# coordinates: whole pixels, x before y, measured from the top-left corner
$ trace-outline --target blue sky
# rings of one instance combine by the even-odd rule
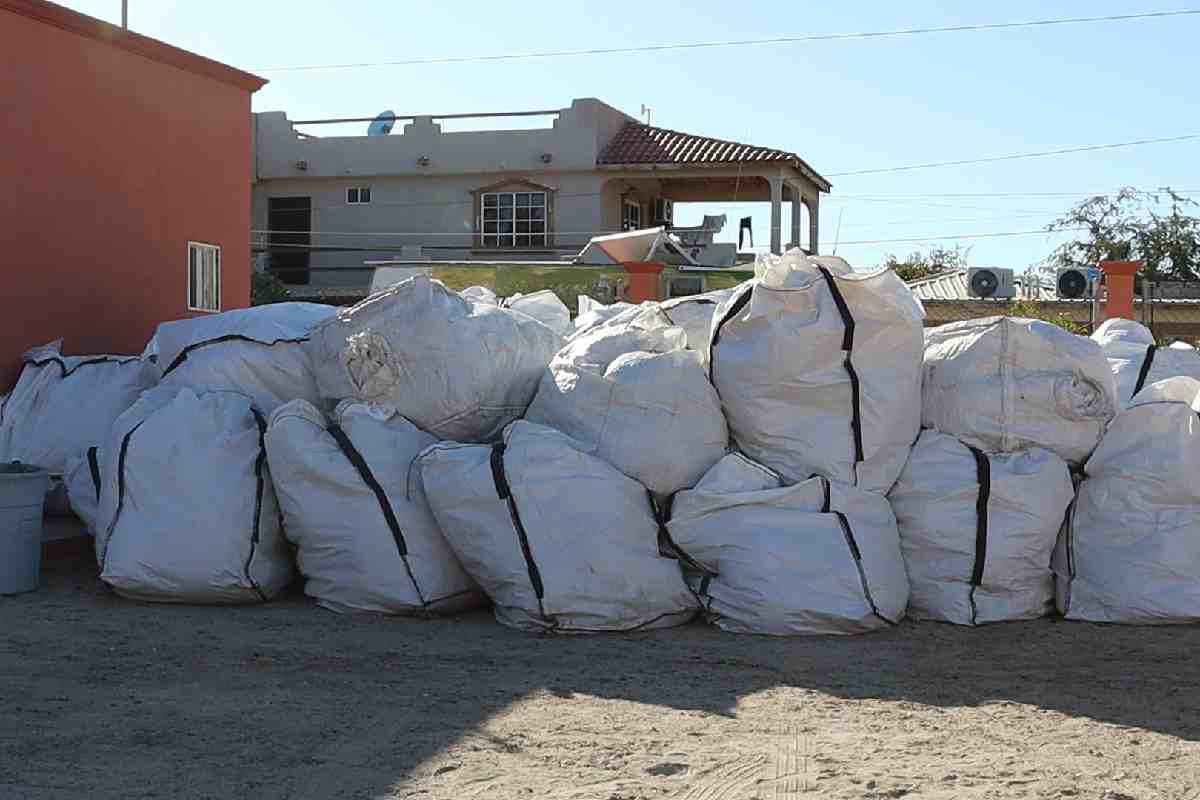
[[[823,174],[1199,133],[1200,16],[983,32],[945,33],[909,37],[504,62],[301,72],[272,72],[271,67],[799,35],[1171,10],[1189,6],[1139,0],[967,2],[721,2],[702,0],[631,5],[585,3],[397,2],[393,0],[129,0],[131,29],[265,76],[272,82],[255,96],[254,110],[286,110],[292,118],[372,115],[388,107],[400,113],[441,113],[556,108],[576,97],[596,96],[636,116],[642,103],[652,108],[652,123],[685,131],[793,150]],[[930,244],[955,245],[947,236],[1038,230],[1077,199],[1036,194],[1106,192],[1125,185],[1190,189],[1200,198],[1200,140],[1029,160],[832,179],[834,190],[821,205],[822,245],[828,253],[840,221],[839,253],[861,268]],[[958,241],[971,247],[971,263],[1023,267],[1041,260],[1058,240],[1041,235]],[[118,23],[120,0],[63,0],[66,6]],[[733,217],[754,213],[756,234],[768,232],[767,205],[721,206]],[[696,221],[705,208],[691,205],[678,222]],[[857,245],[864,240],[923,239]]]

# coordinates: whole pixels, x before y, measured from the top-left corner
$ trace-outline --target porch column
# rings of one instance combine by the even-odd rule
[[[791,203],[791,232],[790,243],[792,247],[800,248],[802,246],[801,239],[801,225],[803,198],[800,188],[793,184],[789,184],[790,197]]]
[[[771,253],[778,255],[782,253],[782,229],[781,214],[783,181],[781,177],[768,178],[771,200],[771,242],[770,247]]]
[[[819,219],[819,195],[805,199],[805,204],[808,208],[809,216],[809,251],[811,255],[817,255],[819,251],[818,247]]]

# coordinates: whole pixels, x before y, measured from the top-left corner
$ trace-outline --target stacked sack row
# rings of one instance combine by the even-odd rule
[[[1054,609],[1054,588],[1050,559],[1065,516],[1074,496],[1072,469],[1082,464],[1099,442],[1116,408],[1115,388],[1109,366],[1098,344],[1043,321],[992,316],[928,329],[925,341],[921,431],[903,472],[889,496],[898,519],[902,548],[912,588],[909,611],[912,616],[967,625],[1041,617]]]
[[[1057,602],[1067,617],[1113,621],[1184,621],[1200,618],[1199,491],[1193,489],[1200,383],[1185,377],[1154,384],[1160,375],[1186,374],[1195,351],[1164,357],[1132,322],[1109,322],[1090,340],[1030,319],[988,318],[923,331],[923,308],[893,272],[855,273],[841,260],[793,253],[760,259],[755,279],[730,290],[661,303],[583,308],[575,321],[550,291],[502,299],[479,287],[458,293],[420,275],[347,309],[288,303],[163,324],[143,357],[63,358],[54,345],[30,352],[18,386],[0,402],[0,454],[63,471],[71,505],[94,531],[102,578],[122,596],[165,602],[250,603],[272,599],[301,574],[308,594],[332,610],[409,614],[452,613],[491,601],[500,622],[529,631],[625,631],[679,625],[699,612],[726,631],[779,635],[864,632],[890,626],[906,615],[969,624],[1043,616]],[[1126,399],[1116,387],[1133,370],[1137,389]]]

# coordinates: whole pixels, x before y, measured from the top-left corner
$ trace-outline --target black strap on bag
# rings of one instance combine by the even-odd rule
[[[374,475],[366,461],[342,428],[336,424],[332,423],[326,428],[343,454],[355,469],[361,479],[373,493],[375,497],[395,543],[397,551],[422,606],[426,607],[428,603],[417,581],[408,558],[408,550],[402,529],[384,489]]]
[[[187,359],[191,352],[208,346],[231,341],[242,341],[267,346],[282,344],[290,344],[308,342],[310,337],[306,336],[292,339],[280,339],[269,342],[265,342],[251,337],[239,334],[229,334],[193,343],[184,347],[162,373],[163,378],[182,365]]]
[[[856,566],[865,600],[870,608],[872,615],[890,626],[898,624],[896,620],[889,619],[880,612],[873,597],[862,560],[862,555],[852,528],[848,519],[841,511],[831,510],[831,484],[827,478],[822,477],[824,492],[824,497],[822,513],[833,513],[836,517],[842,530],[846,542]]]
[[[1144,386],[1150,372],[1155,356],[1157,348],[1157,344],[1152,344],[1148,346],[1132,393],[1130,399],[1141,391]]]
[[[713,374],[715,363],[715,348],[719,341],[723,326],[741,311],[750,302],[753,292],[753,283],[746,283],[741,290],[741,294],[737,295],[724,314],[718,321],[709,342],[709,362],[708,366],[710,383],[713,379]]]
[[[539,612],[544,619],[546,617],[543,604],[544,588],[540,572],[533,556],[527,534],[505,473],[504,461],[505,443],[499,442],[492,446],[490,463],[495,486],[499,499],[506,501],[526,565],[529,579],[538,602]]]
[[[117,504],[114,514],[107,531],[107,540],[103,555],[99,557],[101,571],[103,571],[108,549],[111,545],[111,540],[123,510],[126,490],[125,469],[130,442],[134,433],[144,424],[145,420],[141,420],[123,436],[118,456],[117,473]]]
[[[707,587],[707,580],[716,575],[716,573],[692,557],[674,541],[669,531],[668,525],[670,521],[674,495],[669,496],[664,504],[660,504],[652,491],[647,489],[647,495],[652,512],[658,525],[658,546],[660,555],[677,560],[695,572],[704,576],[704,586]]]
[[[973,447],[969,447],[976,463],[977,480],[979,486],[976,504],[976,529],[975,558],[970,583],[969,601],[971,610],[971,624],[975,626],[977,612],[975,597],[976,590],[982,583],[986,561],[988,530],[988,505],[990,498],[991,483],[990,462],[986,454]]]
[[[100,501],[102,487],[96,446],[88,447],[87,454],[87,459],[90,473],[95,491],[97,502]]]
[[[852,405],[851,428],[853,436],[855,468],[857,472],[857,464],[864,460],[861,413],[860,381],[852,361],[855,327],[855,321],[835,279],[825,267],[817,267],[825,279],[844,326],[842,349],[845,353],[843,365],[850,380]]]
[[[256,485],[255,508],[250,550],[244,566],[244,574],[246,579],[261,600],[265,602],[269,599],[251,575],[251,567],[260,538],[260,526],[265,489],[265,474],[264,470],[266,463],[265,435],[267,426],[265,418],[257,409],[251,407],[251,411],[255,419],[259,432],[259,452],[255,463]]]

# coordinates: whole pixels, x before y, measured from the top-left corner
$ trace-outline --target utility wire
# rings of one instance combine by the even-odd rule
[[[1107,144],[1083,146],[1061,149],[981,158],[934,162],[901,166],[831,173],[827,173],[827,177],[842,177],[880,174],[952,166],[958,166],[1054,156],[1076,153],[1097,151],[1153,144],[1200,140],[1200,133],[1177,136],[1145,139]]]
[[[257,72],[277,72],[349,69],[376,67],[453,64],[638,53],[787,44],[812,42],[858,40],[912,36],[939,33],[968,32],[1043,27],[1062,25],[1156,19],[1200,15],[1200,9],[1179,10],[1083,17],[1059,18],[1005,22],[827,34],[810,34],[771,38],[664,44],[643,46],[544,51],[501,54],[406,59],[390,61],[284,66],[258,69]]]

